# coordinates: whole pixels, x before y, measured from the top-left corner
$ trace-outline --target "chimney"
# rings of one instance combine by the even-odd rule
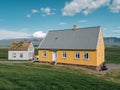
[[[74,25],[73,28],[74,32],[77,28],[77,25]]]

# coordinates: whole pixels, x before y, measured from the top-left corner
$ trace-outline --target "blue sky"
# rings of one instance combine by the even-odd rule
[[[103,30],[103,33],[104,37],[120,37],[120,0],[0,0],[0,39],[14,38],[18,38],[31,37],[31,36],[36,37],[44,37],[49,30],[58,30],[72,28],[74,24],[76,24],[78,28],[94,26],[102,26]]]

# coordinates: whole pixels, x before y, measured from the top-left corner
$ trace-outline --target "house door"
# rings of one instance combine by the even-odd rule
[[[57,57],[57,52],[56,51],[52,51],[52,61],[56,61]]]

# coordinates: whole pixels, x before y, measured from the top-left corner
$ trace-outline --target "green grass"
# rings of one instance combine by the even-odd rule
[[[105,53],[105,59],[107,63],[113,63],[120,64],[120,47],[115,47],[117,48],[113,47],[115,48],[106,48]]]
[[[64,67],[59,67],[50,65],[34,64],[0,64],[0,90],[36,90],[120,90],[120,83],[110,81],[103,79],[105,78],[99,77],[97,76],[92,74],[88,74],[88,73],[81,70],[76,70],[72,68]]]
[[[7,60],[8,58],[8,48],[0,48],[0,60]]]

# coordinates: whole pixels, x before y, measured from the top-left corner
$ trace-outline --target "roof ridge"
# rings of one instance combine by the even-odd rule
[[[89,27],[77,28],[77,30],[79,29],[83,29],[96,28],[100,28],[102,26],[91,26],[93,27]],[[69,31],[74,29],[72,27],[71,29],[67,29],[59,30],[51,30],[48,32],[52,32],[61,31]]]

